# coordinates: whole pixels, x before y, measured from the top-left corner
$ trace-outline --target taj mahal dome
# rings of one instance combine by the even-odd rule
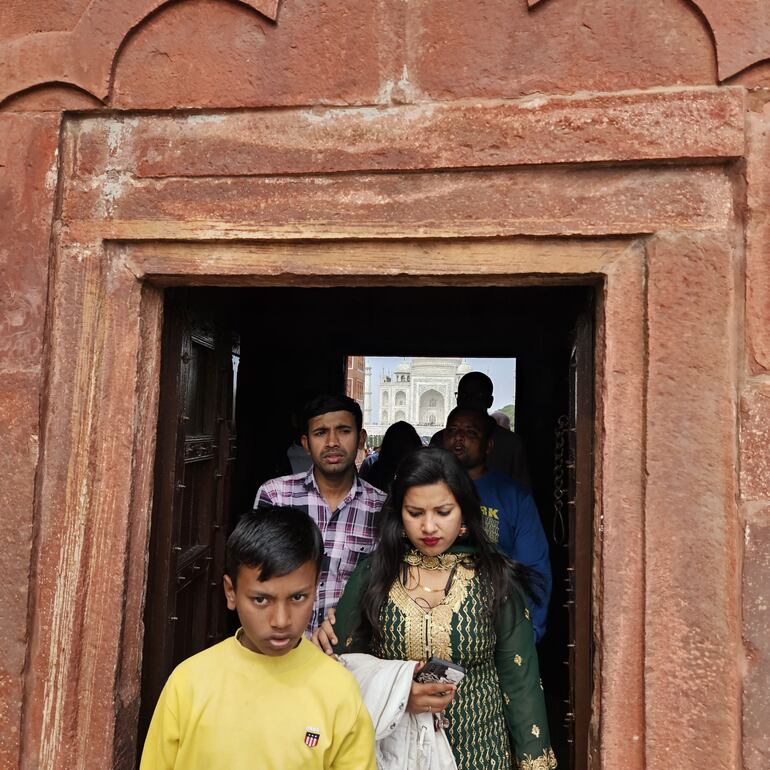
[[[421,436],[430,436],[444,426],[447,415],[455,405],[455,395],[460,378],[472,369],[462,358],[415,357],[409,362],[405,361],[397,365],[392,373],[383,371],[378,384],[379,392],[379,405],[378,414],[372,414],[371,368],[367,366],[365,372],[364,426],[370,436],[382,436],[389,426],[398,421],[403,420],[412,424]]]

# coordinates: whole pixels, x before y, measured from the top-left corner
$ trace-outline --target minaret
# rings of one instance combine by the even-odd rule
[[[372,403],[371,392],[371,366],[365,366],[364,397],[364,425],[370,425],[372,421],[371,418],[371,407]]]

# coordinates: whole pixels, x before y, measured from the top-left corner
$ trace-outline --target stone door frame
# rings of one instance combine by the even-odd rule
[[[740,266],[733,209],[733,162],[743,154],[742,93],[739,89],[695,89],[586,99],[361,109],[255,111],[205,115],[99,114],[68,117],[62,132],[59,197],[47,326],[47,377],[36,513],[34,612],[26,685],[22,768],[130,767],[134,757],[159,376],[163,286],[386,286],[589,284],[600,286],[596,344],[593,615],[596,646],[591,743],[592,768],[655,768],[681,751],[706,755],[717,745],[736,767],[740,749],[740,684],[735,673],[740,631],[725,622],[727,604],[740,599],[738,577],[729,570],[740,545],[734,486],[736,367],[733,330]],[[697,452],[671,435],[680,419],[698,438]],[[691,576],[709,572],[719,584],[707,589]],[[611,150],[599,139],[614,130]],[[711,356],[707,382],[702,358]],[[697,471],[707,463],[710,483]]]

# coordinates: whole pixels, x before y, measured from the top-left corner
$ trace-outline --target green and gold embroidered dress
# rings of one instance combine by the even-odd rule
[[[489,615],[477,573],[473,567],[472,548],[454,547],[451,551],[460,557],[449,591],[442,602],[427,612],[411,598],[400,581],[395,581],[380,612],[381,642],[375,645],[361,627],[361,599],[369,577],[370,560],[364,559],[351,575],[337,608],[335,630],[338,640],[335,652],[366,652],[385,659],[425,660],[432,655],[461,664],[468,672],[446,712],[449,723],[447,733],[459,770],[551,770],[557,763],[551,747],[531,621],[523,598],[517,595],[509,598],[496,624]]]

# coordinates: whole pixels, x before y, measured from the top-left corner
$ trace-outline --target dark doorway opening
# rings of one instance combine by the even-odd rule
[[[226,635],[227,623],[221,603],[221,555],[225,536],[241,512],[251,507],[261,482],[290,471],[285,451],[292,441],[291,411],[309,392],[345,392],[346,359],[351,355],[500,357],[517,358],[515,427],[526,444],[533,492],[550,544],[554,583],[547,632],[538,648],[553,743],[561,768],[587,769],[592,673],[591,592],[592,521],[593,341],[595,322],[595,286],[517,286],[376,287],[167,289],[156,478],[146,612],[140,746],[160,688],[176,662]],[[208,599],[204,610],[185,591],[198,577]],[[201,444],[209,447],[210,464],[205,470],[193,456]],[[189,479],[205,475],[193,500]]]

